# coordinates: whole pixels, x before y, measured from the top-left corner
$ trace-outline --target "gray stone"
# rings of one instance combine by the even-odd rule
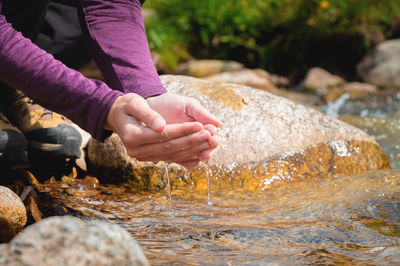
[[[400,39],[394,39],[382,43],[375,47],[371,54],[366,56],[357,66],[357,71],[360,77],[365,81],[376,85],[380,87],[393,87],[400,88]]]
[[[113,265],[117,266],[124,265],[149,265],[142,251],[136,242],[127,231],[116,225],[98,221],[84,221],[74,217],[66,216],[47,218],[28,227],[19,235],[7,244],[0,245],[0,265],[52,265],[56,266],[73,265]]]
[[[15,232],[19,232],[25,226],[27,219],[25,206],[17,194],[16,195],[13,191],[6,187],[0,186],[0,214],[2,215],[13,225]]]

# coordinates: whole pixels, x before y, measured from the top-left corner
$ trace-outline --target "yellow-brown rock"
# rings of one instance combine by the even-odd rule
[[[19,197],[10,189],[4,186],[0,186],[0,214],[4,216],[10,223],[14,228],[15,232],[19,232],[25,226],[27,219],[25,206]]]
[[[204,77],[223,72],[239,70],[245,68],[242,64],[234,61],[214,60],[191,60],[193,61],[186,62],[179,65],[176,70],[177,74],[193,76],[194,77],[200,77],[198,78]]]
[[[231,189],[258,190],[267,189],[271,184],[307,178],[320,178],[360,173],[365,171],[390,167],[387,157],[377,143],[361,130],[314,110],[261,90],[255,90],[249,87],[231,84],[225,85],[183,76],[161,76],[164,86],[171,92],[196,98],[221,121],[222,125],[218,133],[220,144],[209,163],[213,189]],[[156,164],[138,162],[128,156],[118,137],[114,135],[107,143],[101,144],[93,140],[89,144],[89,158],[96,176],[106,181],[117,182],[130,181],[146,189],[164,188],[166,183],[165,169],[162,163]],[[191,186],[205,190],[207,182],[204,167],[186,170],[175,165],[169,165],[173,187]]]

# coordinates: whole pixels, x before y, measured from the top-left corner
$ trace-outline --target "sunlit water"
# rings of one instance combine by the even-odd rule
[[[271,263],[292,265],[297,264],[335,264],[350,263],[371,264],[387,264],[400,263],[400,170],[387,170],[371,172],[356,176],[289,183],[261,193],[249,193],[237,192],[213,193],[213,206],[207,204],[207,192],[201,193],[197,191],[172,191],[175,208],[175,216],[171,217],[169,202],[166,191],[156,193],[145,193],[136,191],[131,187],[106,186],[85,193],[80,186],[64,188],[57,195],[60,199],[68,201],[70,207],[82,211],[86,216],[120,224],[132,233],[144,250],[152,265],[182,265],[190,264],[215,265],[238,264],[259,265]],[[53,191],[60,184],[53,184]]]
[[[365,173],[357,176],[335,177],[328,179],[308,180],[282,184],[264,191],[247,193],[242,191],[221,192],[213,190],[211,195],[210,188],[217,177],[204,175],[209,180],[207,191],[183,190],[168,190],[157,192],[144,192],[128,186],[101,186],[93,190],[86,190],[79,184],[66,185],[61,183],[43,185],[43,190],[50,190],[52,195],[69,206],[82,212],[86,218],[95,218],[118,224],[126,228],[142,246],[147,257],[152,265],[278,265],[319,264],[400,265],[400,170],[383,170]],[[400,117],[397,98],[381,100],[377,99],[366,102],[344,99],[339,103],[329,107],[345,120],[365,130],[372,135],[388,154],[393,167],[400,167],[399,121]],[[343,114],[350,114],[351,118],[343,118]]]

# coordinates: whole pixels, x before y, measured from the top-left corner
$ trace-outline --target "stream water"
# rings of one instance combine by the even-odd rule
[[[301,181],[289,183],[260,192],[240,192],[234,191],[224,192],[212,191],[212,203],[209,189],[216,177],[209,175],[208,191],[174,190],[168,195],[168,191],[152,192],[137,191],[134,187],[108,185],[92,190],[87,190],[79,184],[66,186],[59,182],[43,185],[43,189],[52,191],[53,196],[64,202],[68,202],[68,206],[80,211],[87,217],[100,219],[119,224],[128,230],[143,248],[146,255],[152,265],[263,265],[267,264],[286,265],[309,264],[360,264],[365,265],[400,264],[400,169],[367,172],[360,175]],[[400,116],[398,107],[379,110],[371,108],[371,101],[357,112],[358,104],[344,101],[335,110],[340,118],[368,131],[372,134],[388,154],[393,166],[399,167],[400,131]],[[342,112],[353,103],[353,112]],[[390,104],[396,104],[396,98]],[[175,212],[171,216],[171,207]],[[380,121],[372,123],[376,118]]]

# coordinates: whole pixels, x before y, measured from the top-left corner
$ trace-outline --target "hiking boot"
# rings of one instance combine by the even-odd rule
[[[21,92],[16,90],[13,94],[8,110],[12,121],[22,132],[28,140],[28,146],[34,151],[40,151],[53,156],[62,156],[70,158],[80,157],[81,152],[80,147],[82,140],[82,138],[78,130],[71,126],[71,122],[63,116],[45,109],[26,96]]]
[[[17,128],[13,126],[4,114],[0,111],[0,158],[1,162],[8,163],[27,163],[27,152],[26,154],[27,141],[23,134]]]

